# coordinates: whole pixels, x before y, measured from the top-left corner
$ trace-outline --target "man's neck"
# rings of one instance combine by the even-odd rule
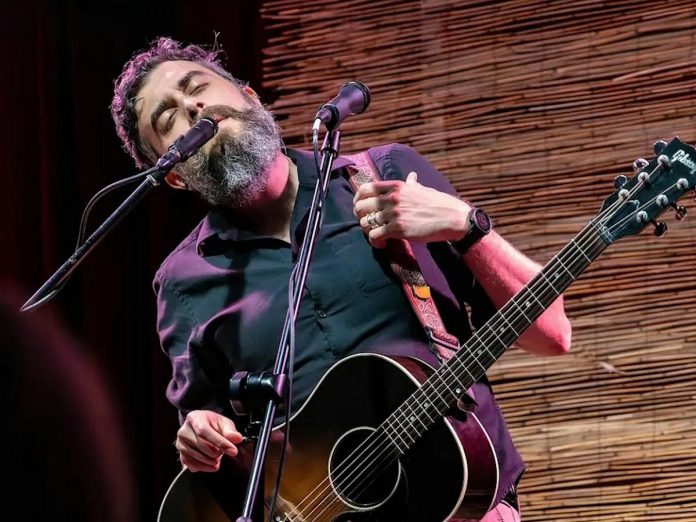
[[[291,159],[280,152],[270,167],[268,174],[268,188],[250,205],[244,209],[238,209],[234,212],[244,225],[257,234],[276,237],[290,243],[290,224],[299,185],[297,169]]]

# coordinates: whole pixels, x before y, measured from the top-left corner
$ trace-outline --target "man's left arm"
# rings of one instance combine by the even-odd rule
[[[418,169],[409,173],[403,182],[397,173],[386,180],[362,185],[356,193],[354,201],[356,215],[373,245],[378,248],[383,247],[387,238],[399,238],[422,242],[455,241],[463,238],[469,230],[469,214],[471,207],[467,202],[457,197],[456,192],[440,173],[421,156],[411,149],[401,146],[397,153],[412,161],[394,161],[390,168],[397,170],[407,164]],[[474,245],[461,257],[484,289],[496,307],[500,308],[529,282],[539,271],[541,267],[519,251],[493,230]],[[564,310],[563,297],[559,296],[554,302],[521,336],[517,342],[521,348],[538,355],[550,355],[566,353],[570,349],[571,327]],[[371,213],[376,213],[373,217],[380,226],[373,229],[367,220]],[[419,182],[419,176],[427,180],[428,186]]]

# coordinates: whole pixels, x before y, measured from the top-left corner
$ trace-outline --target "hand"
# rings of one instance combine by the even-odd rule
[[[219,469],[221,459],[224,454],[234,458],[239,452],[235,444],[242,442],[243,436],[237,430],[234,423],[231,419],[212,411],[202,410],[197,410],[189,412],[183,424],[178,431],[175,446],[180,453],[180,459],[183,466],[193,472],[202,471],[212,472]]]
[[[383,248],[387,238],[407,239],[423,242],[430,242],[462,239],[468,228],[468,214],[471,207],[465,202],[450,195],[422,185],[417,182],[417,173],[411,172],[405,181],[382,181],[364,184],[358,189],[354,198],[354,213],[360,221],[360,225],[367,234],[371,244],[378,248]],[[380,226],[373,228],[368,221],[368,216],[374,212],[374,218]]]

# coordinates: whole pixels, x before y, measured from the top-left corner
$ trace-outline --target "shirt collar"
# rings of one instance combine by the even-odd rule
[[[202,221],[199,230],[196,241],[196,249],[199,255],[204,256],[214,251],[213,245],[220,241],[238,241],[259,237],[247,229],[239,227],[235,224],[229,213],[220,207],[213,207]],[[308,186],[315,187],[317,176],[313,152],[294,149],[287,149],[286,153],[297,166],[299,182],[300,186]],[[335,160],[332,166],[331,174],[345,167],[355,163],[348,158],[339,155]]]

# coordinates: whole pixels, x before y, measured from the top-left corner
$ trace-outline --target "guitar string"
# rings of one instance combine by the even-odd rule
[[[475,354],[473,354],[468,348],[467,350],[464,354],[473,356],[467,361],[467,360],[458,361],[460,364],[465,366],[470,363],[472,359],[479,363],[480,367],[485,370],[485,366],[481,365]],[[540,279],[536,282],[539,283],[544,283],[546,291],[551,290],[554,295],[555,296],[556,296],[560,295],[558,291],[547,281],[542,280],[544,279]],[[386,452],[387,450],[388,452],[390,448],[399,450],[399,449],[398,445],[397,445],[392,442],[393,446],[389,446],[389,441],[387,440]],[[415,395],[419,392],[422,392],[422,388],[418,389],[413,395],[406,400],[405,403],[408,403],[409,400],[413,399]],[[348,458],[349,458],[353,455],[349,455],[349,457],[344,460],[344,461],[341,465],[343,468],[350,467],[347,463]],[[378,458],[384,454],[384,447],[381,448],[377,447],[378,448],[373,448],[372,453],[376,451],[382,450],[382,454],[377,457]],[[304,499],[295,507],[298,507],[307,500],[309,496],[311,496],[314,491],[314,490]],[[444,400],[441,396],[440,399],[445,405],[449,405],[452,403],[449,401]],[[482,344],[487,342],[491,340],[492,339],[485,339],[487,340],[481,339],[476,339],[476,341],[480,341]],[[516,322],[520,318],[524,316],[524,314],[520,314],[515,320],[511,318],[513,322]],[[393,426],[391,424],[392,421],[388,418],[386,421],[393,430]],[[495,329],[497,329],[498,325],[495,328],[491,327],[491,330],[493,330],[493,334],[495,334],[491,337],[497,337],[494,332]],[[320,495],[324,493],[328,488],[329,487],[325,487],[322,491],[319,492]],[[320,506],[318,506],[308,513],[308,515],[310,515]],[[590,227],[588,226],[582,231],[585,232],[589,231]],[[398,419],[394,419],[395,423],[399,425],[401,424]],[[351,486],[352,484],[356,479],[352,479],[354,480],[346,486],[346,488]],[[365,452],[366,451],[362,451],[363,455],[359,455],[357,458],[363,457]],[[495,359],[495,356],[489,352],[488,353]],[[375,431],[371,436],[375,434],[375,433],[379,433],[379,431]],[[383,447],[384,441],[382,439],[381,444]],[[427,382],[422,385],[425,386],[429,381],[425,381]],[[573,253],[569,251],[567,254],[571,254],[572,255]],[[411,405],[409,403],[409,408],[410,406],[412,410],[413,409]],[[322,483],[320,483],[317,487],[320,487]],[[486,331],[485,334],[489,333],[491,332]],[[357,448],[353,453],[359,449],[361,448]],[[529,287],[530,291],[533,287]],[[363,458],[363,462],[367,461]],[[471,374],[470,375],[471,377],[475,379]],[[327,479],[326,479],[322,482],[326,482]],[[496,317],[495,319],[501,319],[497,317]],[[567,271],[567,268],[563,269]],[[450,360],[455,360],[455,358],[454,358]],[[358,473],[362,473],[359,470]],[[399,426],[402,427],[403,429],[403,425]],[[581,248],[579,247],[575,246],[577,247],[575,248]],[[330,487],[330,484],[327,485]],[[433,384],[433,386],[437,386],[435,385]],[[439,417],[439,413],[438,411],[438,415]],[[363,443],[364,447],[365,443]],[[337,479],[339,478],[337,475]],[[356,478],[360,478],[359,476]],[[562,261],[561,264],[563,264]],[[338,474],[341,475],[341,473]],[[567,259],[566,262],[567,264]],[[461,346],[464,347],[466,346]],[[439,374],[439,369],[438,372]],[[427,410],[426,413],[427,415]],[[415,443],[415,438],[414,441]],[[353,459],[356,460],[358,459]],[[343,488],[338,488],[341,489]]]
[[[657,198],[654,198],[641,206],[636,208],[635,211],[636,213],[641,211],[651,205],[655,202]],[[627,216],[621,220],[615,225],[616,227],[621,226],[628,223],[632,218],[631,216]],[[681,190],[676,182],[668,188],[664,191],[666,193],[674,189]]]
[[[627,198],[626,198],[622,200],[620,199],[615,202],[611,205],[596,218],[589,223],[580,233],[576,237],[576,238],[587,232],[592,231],[592,226],[596,224],[596,222],[601,220],[604,216],[605,215],[610,213],[613,212],[614,208],[621,205],[625,202]],[[534,284],[541,283],[545,285],[545,290],[548,291],[549,289],[555,294],[556,298],[562,292],[558,292],[553,286],[552,283],[548,281],[545,276],[540,278]],[[327,477],[314,488],[296,507],[297,509],[303,503],[308,500],[308,499],[316,490],[319,487],[328,480],[329,480],[328,477]],[[468,349],[467,348],[466,355],[471,355],[473,356],[473,360],[477,362],[481,367],[484,371],[484,375],[485,374],[486,368],[485,366],[481,365],[480,361],[475,354]],[[530,322],[524,313],[521,309],[519,309],[519,306],[512,302],[511,301],[511,306],[516,306],[519,310],[521,313],[516,319],[512,319],[513,323],[520,319],[520,316],[526,317],[524,318],[528,320],[526,321],[531,324],[532,321]],[[551,267],[551,266],[554,261],[558,261],[565,271],[569,273],[568,268],[564,266],[564,263],[556,256],[555,255],[551,262],[548,266]],[[355,452],[360,450],[362,448],[358,447],[353,452],[353,454],[349,455],[344,461],[341,465],[344,468],[348,467],[350,469],[350,465],[346,464],[347,460],[351,457],[352,457]],[[416,412],[413,408],[408,402],[410,400],[415,396],[418,391],[422,391],[422,388],[421,388],[415,392],[412,396],[407,399],[404,404],[408,405],[412,412]],[[470,359],[469,361],[461,360],[458,358],[454,358],[452,359],[456,359],[457,363],[465,366],[465,371],[466,369],[466,365],[470,363]],[[491,332],[483,332],[486,333],[493,333],[493,337],[495,337],[500,341],[501,341],[499,337],[495,333],[495,329],[499,328],[498,327],[497,325],[494,329],[493,327],[490,328]],[[632,189],[631,193],[637,192],[641,187],[642,189],[642,183],[639,183]],[[440,400],[441,400],[446,404],[444,405],[449,405],[456,399],[456,395],[455,398],[451,401],[445,401],[440,395]],[[446,387],[448,387],[448,383],[443,379],[441,375],[439,375],[439,369],[436,373],[440,378],[442,382],[444,382]],[[403,429],[404,425],[400,423],[401,422],[397,419],[393,419],[399,427]],[[575,246],[576,249],[580,250],[586,258],[588,257],[582,252],[583,248],[576,243]],[[324,493],[331,485],[329,481],[328,486],[324,487],[322,491],[319,492],[320,495]],[[423,386],[425,386],[425,384],[429,383],[434,387],[437,387],[437,385],[433,383],[430,383],[430,378]],[[430,421],[433,422],[432,420],[425,409],[423,409],[423,412],[428,416]],[[496,357],[492,354],[486,349],[489,355],[493,356],[493,362],[495,362]],[[512,328],[511,324],[503,317],[499,317],[501,318]],[[391,420],[390,422],[388,417],[385,421],[389,421],[388,423],[389,427],[393,429],[393,426],[391,426]],[[354,481],[361,477],[359,475],[357,478],[353,479],[353,481],[347,486],[351,486]],[[596,242],[596,238],[588,237],[590,238],[585,238],[590,241],[595,240]],[[532,291],[532,286],[522,290]],[[391,441],[394,446],[396,446],[396,448],[400,453],[400,451],[397,445],[392,441]],[[457,377],[453,374],[450,376],[454,377],[455,382],[457,382]],[[571,274],[571,278],[573,281],[576,277]],[[375,450],[379,450],[379,445],[378,447],[373,449],[372,454]],[[371,434],[371,436],[376,433],[380,433],[377,430]],[[602,244],[601,245],[602,249],[606,247],[606,245]],[[475,341],[477,340],[481,342],[484,342],[482,339],[476,339]],[[316,508],[309,512],[309,514],[310,514],[318,508]],[[654,171],[653,169],[653,174],[659,167],[658,165]],[[572,254],[572,252],[568,250],[567,254]],[[367,442],[367,439],[363,444],[363,448]],[[473,377],[468,371],[467,369],[467,373],[469,373],[470,377]],[[364,449],[362,452],[363,456],[365,452],[365,450]],[[575,240],[575,237],[571,242],[572,244]],[[588,258],[588,261],[591,262],[593,261]],[[388,445],[390,441],[388,440],[387,439],[387,444]],[[424,426],[425,428],[425,423],[421,422]],[[337,497],[334,501],[339,500]],[[583,240],[583,244],[587,241]],[[535,291],[530,293],[532,293],[532,294],[536,293]],[[410,437],[413,438],[413,436],[409,434]],[[565,259],[566,263],[569,260]],[[438,411],[438,416],[441,415]],[[411,424],[411,427],[413,427],[413,424]],[[408,433],[407,429],[405,433]],[[418,431],[416,431],[416,434],[418,434]],[[360,456],[356,457],[360,459]],[[490,340],[489,338],[485,343],[486,342]],[[389,446],[387,446],[387,451],[388,449]],[[349,469],[345,471],[350,471]],[[483,347],[485,348],[485,344]],[[450,391],[451,394],[451,390],[447,390]],[[413,442],[415,442],[415,438]],[[339,471],[339,475],[341,474]],[[651,172],[650,177],[652,174]],[[454,364],[453,362],[452,367]],[[322,512],[325,511],[324,509]],[[534,295],[531,296],[534,297]],[[503,344],[505,344],[504,341]],[[542,307],[543,309],[543,304]],[[514,327],[513,330],[514,332]],[[393,413],[392,416],[394,415]],[[383,456],[383,451],[382,454]],[[364,478],[363,481],[364,483]]]

